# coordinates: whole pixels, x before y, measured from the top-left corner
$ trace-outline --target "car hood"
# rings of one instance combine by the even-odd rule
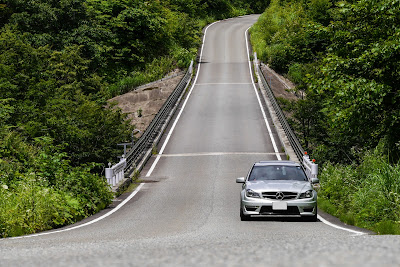
[[[256,181],[252,182],[248,181],[246,183],[246,188],[249,189],[260,192],[268,192],[266,191],[275,192],[279,191],[294,192],[303,192],[309,190],[313,189],[312,188],[310,183],[306,181],[280,180],[271,180],[267,181]]]

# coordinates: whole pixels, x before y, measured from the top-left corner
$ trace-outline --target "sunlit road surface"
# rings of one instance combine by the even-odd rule
[[[160,266],[319,266],[400,266],[400,239],[396,236],[376,236],[342,230],[322,222],[303,222],[297,219],[259,219],[241,223],[239,216],[239,194],[241,187],[234,179],[245,175],[254,161],[284,158],[268,112],[263,116],[250,73],[246,47],[245,32],[256,20],[258,16],[247,16],[213,24],[207,29],[198,77],[184,104],[176,115],[159,147],[160,155],[151,159],[142,173],[142,179],[146,181],[130,199],[114,213],[107,215],[111,208],[78,224],[36,236],[0,240],[0,266],[7,266]],[[267,120],[273,132],[267,131]],[[277,144],[278,152],[274,147],[272,140]]]

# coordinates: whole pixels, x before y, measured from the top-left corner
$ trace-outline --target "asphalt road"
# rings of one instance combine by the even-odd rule
[[[0,266],[7,266],[166,266],[220,266],[242,266],[246,265],[267,266],[400,266],[400,239],[395,236],[362,235],[336,228],[322,222],[305,222],[295,219],[263,219],[241,222],[239,216],[239,194],[241,186],[235,183],[235,177],[245,176],[252,163],[260,160],[277,159],[281,145],[277,144],[278,154],[270,140],[278,140],[275,134],[269,134],[251,79],[246,49],[245,30],[256,21],[257,16],[247,16],[213,24],[207,30],[198,78],[186,102],[181,108],[175,124],[171,124],[159,148],[161,155],[150,160],[143,172],[144,183],[125,205],[109,216],[102,218],[114,209],[110,208],[78,224],[42,235],[0,240]],[[84,222],[89,224],[79,228]]]

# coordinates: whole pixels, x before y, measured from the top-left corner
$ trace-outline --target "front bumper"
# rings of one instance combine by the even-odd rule
[[[243,211],[243,215],[249,216],[250,215],[278,216],[300,216],[304,217],[309,216],[315,216],[317,213],[317,199],[315,195],[313,198],[305,199],[283,200],[276,200],[251,198],[244,196],[241,201],[241,207]],[[287,205],[287,209],[274,209],[274,202],[286,202]]]

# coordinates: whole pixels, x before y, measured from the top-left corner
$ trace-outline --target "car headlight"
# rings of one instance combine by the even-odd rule
[[[299,198],[301,199],[306,198],[312,198],[313,196],[313,190],[308,190],[308,191],[301,193]]]
[[[247,189],[246,191],[246,195],[247,197],[256,198],[260,198],[260,197],[259,193],[256,192],[250,189]]]

